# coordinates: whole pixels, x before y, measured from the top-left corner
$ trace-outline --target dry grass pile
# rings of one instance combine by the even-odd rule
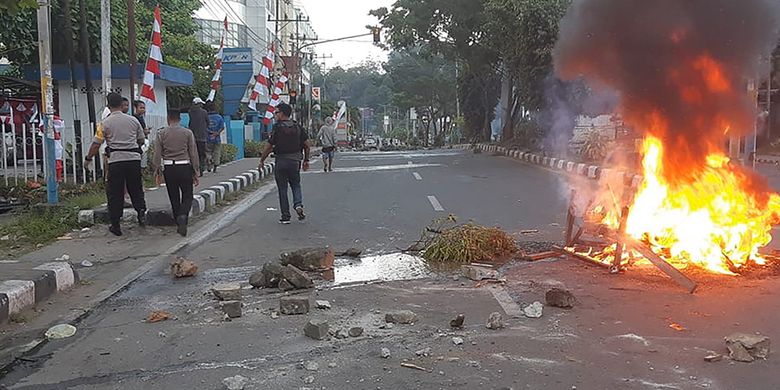
[[[505,259],[517,253],[519,250],[513,238],[501,229],[482,226],[471,222],[464,224],[457,224],[456,218],[451,215],[444,219],[435,221],[431,226],[427,227],[420,241],[410,249],[419,253],[421,257],[432,263],[445,264],[466,264],[474,262],[488,262]]]

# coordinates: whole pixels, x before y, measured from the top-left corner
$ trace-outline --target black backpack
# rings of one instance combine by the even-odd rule
[[[274,149],[274,154],[289,154],[301,152],[304,146],[301,141],[303,128],[293,120],[287,120],[276,123],[273,128],[273,137],[275,142]]]

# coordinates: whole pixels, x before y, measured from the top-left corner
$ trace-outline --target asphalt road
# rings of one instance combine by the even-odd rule
[[[304,224],[278,225],[278,204],[275,192],[261,199],[232,223],[182,254],[200,264],[200,273],[193,279],[173,280],[162,264],[104,303],[80,323],[75,337],[49,342],[17,364],[0,382],[9,389],[224,389],[223,378],[240,375],[248,379],[245,389],[754,389],[780,389],[775,358],[751,364],[705,363],[702,358],[707,351],[722,348],[722,336],[738,330],[780,337],[775,327],[778,284],[773,278],[725,279],[702,277],[707,283],[699,296],[689,296],[648,268],[619,278],[569,260],[511,265],[502,270],[508,281],[506,287],[478,286],[443,272],[433,272],[412,261],[403,263],[395,253],[415,241],[429,221],[451,214],[486,225],[498,225],[522,240],[559,241],[568,190],[563,176],[507,159],[453,150],[405,153],[344,153],[337,155],[336,172],[323,173],[318,163],[304,177],[304,199],[309,217]],[[361,262],[338,261],[337,282],[396,277],[412,280],[336,285],[321,280],[311,299],[328,299],[332,310],[313,310],[308,316],[271,316],[281,292],[244,289],[244,317],[225,322],[209,289],[218,282],[245,281],[252,272],[289,249],[326,245],[339,249],[358,246],[371,255],[390,255]],[[516,317],[523,305],[542,299],[545,288],[562,284],[576,293],[582,304],[569,311],[546,307],[541,320]],[[363,337],[314,341],[303,336],[302,328],[310,318],[327,319],[332,329],[365,328]],[[382,327],[386,310],[411,309],[420,316],[416,324]],[[505,329],[488,331],[483,323],[491,312],[501,312],[508,323]],[[142,320],[152,310],[169,310],[177,319],[151,324]],[[458,313],[466,314],[466,329],[451,332],[448,321]],[[685,325],[685,332],[668,328],[673,320]],[[402,367],[402,362],[413,363],[424,370]],[[390,358],[380,357],[382,347],[390,350]],[[538,234],[522,235],[523,230],[539,230]]]

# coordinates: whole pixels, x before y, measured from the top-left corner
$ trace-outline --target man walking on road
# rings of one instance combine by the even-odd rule
[[[188,218],[193,202],[193,187],[199,185],[199,157],[193,132],[180,126],[180,109],[169,109],[167,115],[168,127],[159,131],[156,138],[153,161],[155,176],[160,183],[163,175],[172,208],[172,214],[178,227],[177,232],[183,236],[187,235]]]
[[[204,167],[206,160],[206,144],[208,124],[208,113],[203,107],[204,103],[202,99],[198,97],[193,99],[193,103],[189,111],[189,128],[194,135],[196,143],[200,163],[199,170],[201,177],[203,174]]]
[[[116,236],[122,236],[120,224],[124,206],[124,195],[125,188],[129,194],[134,208],[138,214],[138,222],[140,226],[145,226],[146,220],[146,206],[143,190],[141,163],[141,147],[144,143],[145,139],[144,131],[137,119],[122,112],[123,98],[118,93],[110,93],[107,98],[110,114],[102,123],[102,134],[96,135],[85,159],[86,164],[90,163],[94,157],[98,155],[102,144],[106,143],[106,153],[108,157],[108,180],[107,191],[109,214],[111,224],[109,230]]]
[[[207,170],[216,173],[221,157],[221,135],[225,129],[225,125],[224,118],[216,111],[216,105],[212,102],[208,102],[206,105],[206,109],[208,113],[208,132],[206,142],[206,147],[207,159],[206,166]]]
[[[280,223],[289,225],[291,218],[288,196],[288,186],[292,189],[293,197],[293,206],[301,222],[306,218],[303,205],[300,171],[302,167],[305,172],[309,169],[310,146],[307,133],[301,126],[291,119],[292,107],[282,102],[277,108],[276,115],[276,122],[272,129],[272,134],[267,145],[262,152],[259,169],[263,169],[267,157],[273,152],[276,160],[275,173],[275,179],[278,187],[281,215]]]
[[[322,146],[322,156],[325,172],[332,172],[332,166],[335,155],[335,151],[337,146],[336,135],[336,130],[334,124],[334,120],[329,117],[325,119],[325,124],[319,129],[318,138],[321,142]]]

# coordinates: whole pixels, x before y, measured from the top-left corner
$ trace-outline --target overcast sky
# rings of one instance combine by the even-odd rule
[[[369,32],[364,26],[368,25],[378,25],[377,18],[367,15],[370,10],[384,6],[390,7],[395,0],[299,0],[303,5],[310,16],[312,24],[320,39],[324,40],[356,35]],[[318,55],[332,55],[334,58],[320,60],[320,64],[324,61],[327,69],[339,65],[346,67],[360,63],[368,59],[385,61],[388,53],[372,45],[372,37],[368,36],[351,40],[318,45],[316,49]]]

